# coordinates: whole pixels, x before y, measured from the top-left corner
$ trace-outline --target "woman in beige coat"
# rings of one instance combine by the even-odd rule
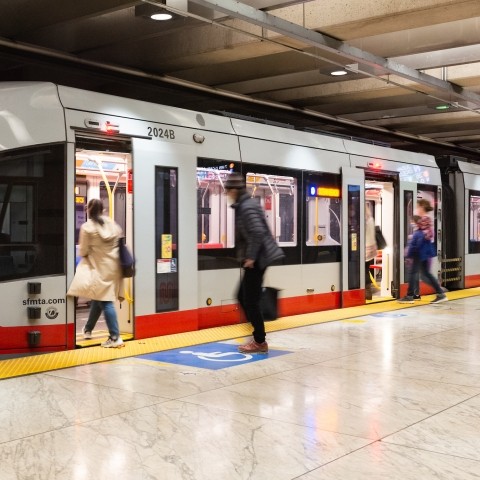
[[[105,347],[118,347],[123,346],[123,341],[120,335],[116,311],[114,303],[117,298],[123,301],[123,280],[120,268],[118,242],[122,232],[121,227],[108,217],[103,215],[103,205],[100,199],[93,199],[88,202],[87,210],[89,219],[80,228],[79,253],[82,258],[77,269],[74,280],[68,292],[69,295],[86,297],[91,299],[91,303],[88,321],[83,329],[84,337],[89,340],[100,315],[103,311],[109,332],[109,339],[101,345]]]

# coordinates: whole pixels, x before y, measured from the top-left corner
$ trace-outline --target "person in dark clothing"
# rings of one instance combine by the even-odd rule
[[[265,215],[258,201],[247,192],[245,179],[240,173],[231,173],[225,183],[225,189],[228,195],[233,202],[232,207],[235,211],[235,245],[237,257],[243,269],[243,276],[238,291],[237,297],[240,305],[247,319],[253,326],[253,340],[239,347],[239,351],[243,353],[268,353],[266,338],[264,320],[260,305],[263,279],[267,267],[274,262],[284,257],[283,251],[278,247],[266,222]]]

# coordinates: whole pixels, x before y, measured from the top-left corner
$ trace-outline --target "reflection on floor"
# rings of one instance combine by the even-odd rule
[[[270,348],[288,353],[223,369],[208,369],[131,357],[0,381],[2,480],[35,479],[98,480],[113,477],[123,480],[151,479],[172,480],[340,480],[471,480],[480,478],[480,323],[478,319],[480,295],[435,305],[425,303],[433,297],[407,308],[374,313],[373,306],[364,307],[362,316],[267,333]]]

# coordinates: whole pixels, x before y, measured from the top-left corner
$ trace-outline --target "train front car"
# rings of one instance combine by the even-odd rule
[[[1,83],[0,92],[0,295],[1,300],[0,327],[0,353],[4,354],[37,351],[61,350],[73,347],[73,319],[69,320],[67,314],[66,290],[67,264],[66,252],[68,243],[66,197],[67,188],[65,181],[69,172],[67,166],[67,148],[63,107],[59,101],[57,89],[54,85],[45,83],[12,83]]]

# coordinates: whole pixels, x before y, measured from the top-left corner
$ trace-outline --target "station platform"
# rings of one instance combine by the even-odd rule
[[[270,352],[264,355],[238,354],[237,347],[246,340],[252,328],[243,324],[138,341],[131,340],[122,349],[87,348],[0,361],[0,394],[2,426],[0,433],[1,480],[48,479],[99,480],[113,476],[119,479],[204,480],[294,480],[381,479],[398,480],[467,480],[480,478],[480,321],[480,288],[446,293],[450,301],[430,306],[431,295],[412,305],[393,302],[374,303],[359,307],[289,317],[266,323]]]

